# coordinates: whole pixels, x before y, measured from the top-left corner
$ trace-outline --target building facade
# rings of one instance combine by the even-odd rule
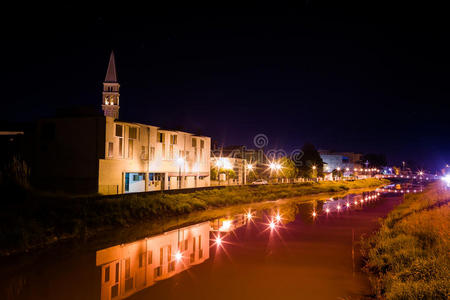
[[[334,152],[326,150],[318,150],[319,153],[324,163],[324,172],[331,172],[339,168],[345,172],[348,168],[349,172],[353,172],[355,168],[359,169],[362,167],[361,162],[362,154],[350,152]]]
[[[103,87],[102,104],[103,115],[78,115],[38,120],[36,135],[36,177],[40,187],[62,190],[67,192],[113,194],[210,186],[210,138],[180,131],[163,129],[159,127],[145,124],[124,121],[119,119],[119,87],[113,53],[111,55]]]

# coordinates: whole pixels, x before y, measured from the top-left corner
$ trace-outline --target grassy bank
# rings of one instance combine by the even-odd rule
[[[223,207],[240,204],[244,204],[332,192],[341,192],[353,189],[370,188],[384,185],[388,181],[375,179],[368,179],[351,182],[339,182],[309,183],[286,185],[281,185],[230,187],[219,189],[198,191],[186,194],[168,194],[158,193],[130,195],[122,198],[104,197],[73,197],[39,194],[28,191],[17,191],[9,196],[8,201],[3,201],[0,213],[0,253],[4,254],[13,251],[19,251],[35,247],[44,246],[60,240],[82,237],[86,237],[96,232],[107,229],[129,226],[144,221],[157,220],[168,217],[185,215],[192,212]]]
[[[374,235],[363,241],[362,249],[366,262],[365,269],[370,273],[372,285],[377,297],[389,299],[449,299],[450,283],[450,207],[448,203],[450,192],[443,190],[440,183],[434,183],[426,189],[423,193],[406,195],[404,202],[395,209],[382,221],[380,230]]]

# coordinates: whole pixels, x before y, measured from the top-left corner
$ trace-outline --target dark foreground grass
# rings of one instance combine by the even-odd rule
[[[450,207],[448,203],[450,192],[443,189],[440,183],[434,183],[422,193],[406,195],[404,202],[395,209],[382,221],[380,230],[374,235],[363,241],[362,250],[366,260],[365,270],[369,272],[372,285],[377,298],[396,299],[449,299],[450,281]]]
[[[107,229],[129,226],[144,221],[158,220],[162,218],[185,215],[191,212],[224,207],[234,205],[296,197],[321,193],[340,192],[356,189],[377,187],[389,183],[385,180],[371,179],[351,182],[332,182],[258,186],[229,187],[221,189],[205,190],[190,193],[170,194],[159,193],[126,195],[122,198],[114,197],[74,197],[39,194],[28,191],[18,190],[13,193],[2,202],[2,209],[0,213],[0,254],[22,251],[35,247],[41,247],[62,240],[87,237],[96,232]]]

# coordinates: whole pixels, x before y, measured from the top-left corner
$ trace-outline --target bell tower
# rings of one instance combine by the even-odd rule
[[[103,83],[102,104],[102,109],[105,116],[113,117],[115,119],[119,119],[119,95],[120,97],[119,90],[120,85],[117,80],[117,75],[116,71],[114,54],[115,53],[111,52],[109,63],[105,79]]]

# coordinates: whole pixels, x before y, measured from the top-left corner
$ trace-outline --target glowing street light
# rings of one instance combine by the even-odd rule
[[[253,165],[251,164],[247,164],[247,169],[251,171],[252,169],[253,171]]]
[[[251,218],[253,217],[251,212],[248,212],[246,215],[247,219],[249,220],[253,219]]]
[[[330,210],[329,208],[326,208],[326,212],[327,214],[331,211]]]
[[[312,216],[315,217],[317,216],[317,213],[314,211],[313,210]]]
[[[222,238],[219,236],[217,236],[215,240],[217,246],[220,246],[222,243]]]
[[[350,206],[350,203],[348,201],[346,204],[347,208],[351,207]]]

